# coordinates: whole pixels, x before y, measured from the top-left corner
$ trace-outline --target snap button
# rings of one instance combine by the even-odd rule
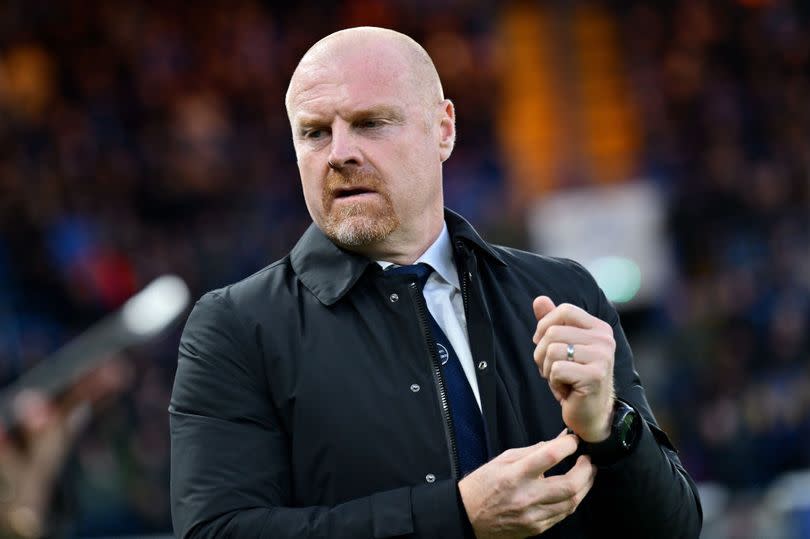
[[[426,483],[434,483],[436,479],[435,475],[431,473],[430,473],[425,476]]]
[[[480,361],[478,365],[478,370],[482,370],[481,371],[486,369],[488,365],[486,361]]]
[[[420,386],[417,384],[413,384],[410,386],[410,390],[415,393],[419,391],[420,390]]]
[[[399,298],[398,294],[394,293],[392,293],[389,297],[390,301],[393,303],[397,302],[399,299]]]

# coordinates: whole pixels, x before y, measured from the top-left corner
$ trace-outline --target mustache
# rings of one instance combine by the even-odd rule
[[[383,191],[383,183],[379,175],[372,171],[356,169],[350,169],[344,171],[330,170],[326,177],[324,187],[324,195],[334,196],[340,190],[355,187],[361,187],[380,192]]]

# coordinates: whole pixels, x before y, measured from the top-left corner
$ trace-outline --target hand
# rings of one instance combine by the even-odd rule
[[[74,442],[91,417],[91,405],[122,390],[126,384],[129,372],[121,361],[116,360],[106,364],[82,380],[58,401],[49,401],[43,394],[30,390],[21,392],[15,399],[13,405],[18,421],[18,430],[12,434],[0,429],[0,537],[15,537],[29,539],[37,539],[47,534],[45,527],[52,492],[66,458]]]
[[[533,301],[533,310],[538,321],[533,340],[536,345],[534,359],[542,376],[548,380],[551,391],[562,407],[563,422],[582,439],[593,443],[605,440],[610,435],[610,425],[615,395],[613,376],[615,344],[612,328],[609,324],[570,303],[556,306],[548,296],[540,296]],[[567,348],[569,344],[574,345],[574,361],[567,360]]]
[[[520,539],[542,533],[573,513],[593,485],[596,470],[587,456],[580,456],[575,465],[564,475],[544,477],[545,472],[576,451],[578,443],[577,437],[564,432],[550,442],[541,442],[532,446],[508,450],[459,481],[459,488],[464,506],[471,523],[477,539]]]

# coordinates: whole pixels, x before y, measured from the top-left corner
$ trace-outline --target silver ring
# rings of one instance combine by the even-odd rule
[[[574,344],[568,344],[567,347],[567,360],[572,361],[574,361]]]

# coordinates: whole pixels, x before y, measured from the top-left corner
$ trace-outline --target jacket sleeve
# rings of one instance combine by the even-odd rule
[[[244,537],[305,538],[463,537],[463,517],[455,482],[449,480],[428,485],[405,486],[332,506],[292,507],[290,433],[285,432],[270,398],[262,357],[228,299],[217,293],[209,293],[200,300],[192,311],[181,338],[178,366],[169,409],[171,436],[171,505],[174,530],[178,538]]]
[[[614,383],[617,396],[631,404],[643,418],[641,436],[633,452],[613,464],[599,468],[594,485],[588,496],[592,501],[587,505],[590,516],[587,520],[595,537],[606,523],[622,523],[622,537],[689,538],[698,538],[702,525],[702,509],[696,486],[682,465],[675,449],[665,433],[659,428],[648,403],[638,374],[635,369],[631,350],[619,320],[618,313],[589,274],[580,267],[592,284],[595,296],[596,316],[611,324],[616,342],[614,370]]]

